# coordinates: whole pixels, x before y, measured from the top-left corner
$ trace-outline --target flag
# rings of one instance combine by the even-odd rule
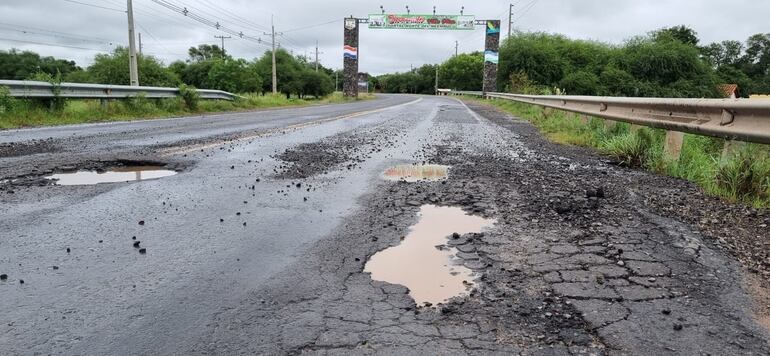
[[[345,45],[344,48],[344,58],[349,58],[355,60],[357,60],[357,55],[358,51],[356,47],[348,46],[350,45]]]

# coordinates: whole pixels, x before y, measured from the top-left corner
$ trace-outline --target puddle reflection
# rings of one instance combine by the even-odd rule
[[[459,264],[459,260],[452,257],[458,251],[450,246],[436,247],[446,244],[449,236],[454,233],[463,234],[481,232],[484,228],[492,226],[496,221],[468,215],[462,209],[455,207],[441,207],[430,205],[421,206],[418,223],[411,227],[410,232],[398,246],[392,247],[375,254],[367,263],[364,271],[371,273],[373,279],[406,286],[417,303],[421,305],[427,302],[434,304],[444,302],[453,297],[465,295],[469,292],[474,276],[473,271]]]
[[[103,172],[91,171],[81,171],[70,173],[65,173],[55,174],[45,177],[47,179],[56,180],[56,184],[65,186],[74,185],[92,185],[102,183],[110,183],[127,182],[149,180],[171,176],[177,174],[176,171],[164,169],[160,166],[131,166],[129,167],[118,167],[112,168]]]
[[[429,181],[439,181],[447,178],[448,174],[449,166],[441,165],[399,165],[387,169],[383,174],[383,177],[388,180],[397,181],[403,180],[408,182]]]

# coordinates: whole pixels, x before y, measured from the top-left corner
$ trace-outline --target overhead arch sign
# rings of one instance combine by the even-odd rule
[[[427,15],[405,14],[370,14],[368,21],[370,29],[411,29],[440,30],[473,30],[475,23],[475,16],[467,15]]]

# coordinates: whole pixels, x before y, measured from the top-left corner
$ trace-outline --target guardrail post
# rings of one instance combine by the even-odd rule
[[[610,131],[614,129],[617,125],[617,122],[611,120],[605,119],[604,120],[604,127],[605,131]]]
[[[579,118],[582,124],[586,125],[590,123],[590,117],[589,119],[588,115],[582,114],[584,115],[580,115]]]
[[[664,152],[665,156],[669,159],[678,161],[680,157],[683,144],[684,137],[684,133],[675,131],[666,131],[666,135],[664,147]]]
[[[723,149],[721,157],[721,162],[724,163],[730,158],[737,152],[741,150],[746,144],[746,142],[731,140],[726,140]]]
[[[631,124],[630,129],[631,132],[635,132],[640,130],[644,126],[633,124]]]
[[[102,110],[107,110],[109,106],[109,100],[107,99],[100,99],[100,105]]]

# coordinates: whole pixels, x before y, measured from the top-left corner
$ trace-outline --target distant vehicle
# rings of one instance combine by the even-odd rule
[[[442,20],[442,24],[449,25],[455,25],[456,23],[456,21],[452,19],[448,18],[446,18]]]

